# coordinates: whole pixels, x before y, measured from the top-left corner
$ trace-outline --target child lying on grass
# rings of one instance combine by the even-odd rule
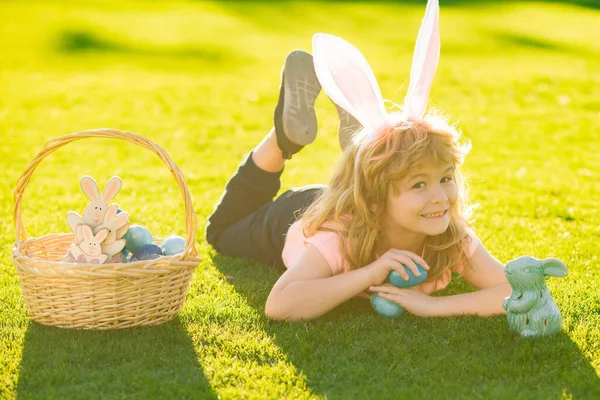
[[[438,1],[430,1],[417,42],[409,90],[403,109],[396,112],[386,112],[376,79],[360,51],[346,41],[330,35],[316,34],[313,40],[313,55],[298,50],[289,54],[284,65],[279,100],[274,113],[274,127],[242,163],[228,183],[207,227],[207,241],[218,251],[226,255],[249,258],[271,266],[286,267],[285,271],[273,287],[266,303],[265,312],[269,318],[293,320],[317,318],[351,298],[369,290],[419,316],[444,316],[470,314],[485,316],[504,313],[501,301],[512,292],[504,274],[504,266],[490,254],[474,234],[469,222],[464,180],[460,168],[470,147],[459,142],[460,133],[443,119],[424,115],[439,55]],[[341,120],[339,132],[343,155],[329,185],[311,185],[289,190],[275,199],[286,160],[316,139],[317,129],[314,102],[322,87],[336,105]],[[390,272],[396,270],[407,280],[406,266],[418,277],[417,263],[428,271],[427,281],[411,289],[400,289],[385,283]],[[431,297],[430,293],[447,287],[453,270],[479,291],[451,296]]]

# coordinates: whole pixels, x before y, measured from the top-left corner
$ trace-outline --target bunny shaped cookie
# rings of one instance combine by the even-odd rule
[[[85,208],[82,216],[73,211],[67,212],[67,221],[72,231],[76,233],[77,226],[84,224],[89,226],[95,228],[102,224],[108,208],[108,204],[116,195],[120,189],[122,184],[121,179],[117,176],[113,176],[108,182],[102,195],[101,195],[97,184],[93,178],[89,176],[83,176],[81,180],[81,188],[91,201]]]
[[[122,238],[129,227],[129,214],[126,212],[122,212],[117,214],[118,208],[116,204],[114,204],[109,206],[104,217],[103,223],[94,229],[94,233],[97,234],[103,229],[107,231],[107,237],[101,244],[102,253],[106,255],[110,258],[121,251],[124,247],[126,241]]]
[[[507,278],[513,289],[512,294],[503,300],[502,304],[507,313],[508,324],[513,330],[526,337],[548,336],[558,332],[562,329],[562,322],[560,312],[553,300],[546,286],[545,277],[551,276],[562,277],[567,275],[568,269],[562,261],[552,258],[541,260],[527,256],[523,256],[511,261],[506,265],[505,272]]]
[[[101,264],[105,262],[108,256],[102,253],[101,246],[101,242],[104,241],[108,233],[107,229],[102,229],[94,236],[90,227],[86,225],[81,225],[75,230],[81,233],[81,237],[77,238],[78,244],[71,244],[69,251],[70,255],[75,261],[83,263],[94,263]]]

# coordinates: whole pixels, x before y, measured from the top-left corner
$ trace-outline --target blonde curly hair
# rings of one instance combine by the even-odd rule
[[[453,165],[455,170],[455,180],[457,188],[457,200],[452,212],[449,227],[442,234],[426,237],[423,257],[431,269],[428,273],[427,281],[435,281],[449,268],[458,263],[468,264],[467,248],[472,228],[469,222],[472,209],[469,205],[467,187],[460,167],[471,145],[460,143],[460,132],[443,118],[431,116],[421,121],[404,121],[400,113],[391,113],[389,119],[395,122],[380,129],[373,138],[367,138],[364,131],[359,132],[355,141],[345,150],[329,184],[322,193],[303,214],[302,230],[305,236],[309,237],[321,230],[336,232],[341,238],[340,250],[350,269],[356,269],[368,265],[377,258],[376,249],[385,240],[380,222],[385,212],[385,207],[390,189],[396,195],[400,193],[400,183],[408,174],[412,166],[420,162],[435,161]]]

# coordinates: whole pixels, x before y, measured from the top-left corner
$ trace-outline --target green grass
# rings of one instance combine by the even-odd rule
[[[270,127],[282,60],[292,48],[310,49],[311,34],[321,31],[337,34],[356,44],[370,61],[385,97],[400,103],[407,89],[412,49],[425,2],[340,3],[84,2],[0,2],[0,305],[0,398],[358,398],[465,398],[600,399],[600,273],[598,268],[600,168],[600,13],[595,2],[481,3],[441,5],[442,58],[431,95],[432,104],[448,113],[474,145],[465,165],[473,200],[480,204],[475,225],[480,238],[495,256],[505,262],[522,254],[560,258],[569,265],[569,276],[547,282],[564,318],[564,331],[555,337],[530,341],[511,334],[504,317],[388,320],[374,314],[367,301],[355,299],[316,321],[292,324],[268,321],[262,313],[266,297],[280,272],[215,254],[203,239],[204,225],[225,183],[241,159]],[[112,127],[142,134],[164,147],[186,176],[199,223],[197,246],[204,259],[195,273],[184,309],[174,321],[160,326],[109,332],[73,331],[42,326],[27,319],[10,253],[14,239],[12,195],[17,179],[44,144],[55,136],[98,127]],[[90,139],[68,145],[42,161],[24,196],[23,220],[30,236],[68,231],[64,216],[70,209],[81,211],[86,203],[78,184],[82,173],[104,182],[117,173],[125,183],[117,201],[135,220],[161,236],[184,233],[183,201],[167,168],[151,153],[118,141]],[[317,101],[321,133],[315,143],[296,156],[287,167],[282,190],[302,184],[326,182],[338,155],[335,111],[324,95]],[[471,290],[457,278],[442,295]]]

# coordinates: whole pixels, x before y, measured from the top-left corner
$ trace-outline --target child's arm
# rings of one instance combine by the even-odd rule
[[[477,315],[483,317],[507,313],[502,306],[503,299],[511,294],[511,288],[509,284],[500,284],[495,286],[470,293],[461,294],[452,296],[447,296],[437,297],[440,301],[438,309],[435,313],[435,316],[468,315]]]
[[[392,249],[367,266],[334,276],[331,268],[328,262],[319,250],[312,244],[308,244],[298,262],[283,274],[271,290],[265,306],[265,313],[269,318],[290,320],[309,319],[321,316],[347,300],[363,292],[371,285],[380,284],[385,281],[392,270],[397,270],[405,279],[409,279],[404,266],[405,264],[414,274],[418,274],[415,263],[419,263],[425,270],[430,269],[422,258],[411,252]]]
[[[484,289],[501,284],[509,284],[504,271],[504,265],[490,254],[484,246],[483,244],[479,244],[470,259],[470,266],[465,266],[462,276],[464,279],[478,289]]]
[[[411,313],[420,316],[436,316],[469,315],[489,316],[506,312],[502,306],[502,302],[505,297],[509,296],[512,290],[504,274],[504,265],[497,260],[480,243],[470,260],[471,267],[464,267],[463,278],[479,290],[475,292],[449,296],[431,297],[417,290],[409,289],[400,289],[388,284],[379,286],[371,287],[370,290],[380,292],[381,297],[394,301]]]
[[[470,266],[465,266],[462,277],[473,286],[479,290],[475,292],[449,296],[443,296],[438,298],[440,301],[437,312],[438,316],[460,315],[466,314],[484,316],[489,316],[497,314],[503,314],[506,312],[502,306],[502,302],[505,297],[509,296],[512,290],[510,285],[507,280],[504,271],[504,265],[491,255],[483,245],[479,244],[475,251],[470,259]]]
[[[366,290],[371,281],[370,273],[367,268],[361,268],[342,274],[334,276],[328,262],[318,249],[309,243],[296,265],[286,271],[275,284],[270,293],[265,306],[265,313],[269,318],[287,320],[312,319],[322,315],[349,299]]]

